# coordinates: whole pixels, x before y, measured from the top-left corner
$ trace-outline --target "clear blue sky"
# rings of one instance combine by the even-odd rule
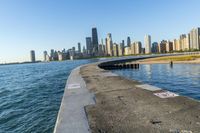
[[[37,59],[41,59],[43,51],[52,49],[60,50],[63,48],[69,49],[73,46],[77,46],[77,42],[81,42],[82,45],[85,45],[85,36],[91,36],[91,27],[97,27],[99,36],[99,38],[105,38],[108,32],[112,32],[113,40],[118,43],[124,38],[126,41],[127,36],[130,36],[132,40],[138,40],[143,42],[144,35],[149,33],[152,37],[152,41],[159,41],[163,39],[169,39],[178,38],[180,34],[189,32],[194,27],[200,26],[200,7],[199,9],[200,1],[198,0],[0,0],[0,62],[22,61],[29,60],[29,50],[35,50]]]

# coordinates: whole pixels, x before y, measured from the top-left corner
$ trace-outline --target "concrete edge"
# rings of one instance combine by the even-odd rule
[[[64,91],[61,102],[57,116],[56,121],[54,128],[54,129],[53,133],[56,133],[56,131],[58,124],[59,119],[58,118],[60,117],[61,113],[61,109],[63,105],[64,99],[64,95],[66,92],[67,91],[66,88],[67,85],[72,72],[73,72],[74,68],[73,71],[72,69],[67,79],[66,84],[64,90]],[[75,69],[76,69],[76,68],[75,67]]]

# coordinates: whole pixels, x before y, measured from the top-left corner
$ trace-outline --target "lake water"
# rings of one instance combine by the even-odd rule
[[[146,64],[144,65],[140,65],[140,69],[139,70],[129,69],[117,70],[113,70],[113,72],[125,77],[136,80],[141,81],[145,83],[159,87],[163,89],[171,91],[177,93],[181,95],[190,97],[195,99],[200,100],[200,64],[174,64],[171,68],[169,64]]]
[[[72,69],[83,64],[86,64],[91,62],[95,62],[97,60],[80,60],[76,61],[53,62],[49,63],[40,63],[32,64],[14,65],[0,66],[0,133],[52,133],[53,131],[63,94],[66,81]]]

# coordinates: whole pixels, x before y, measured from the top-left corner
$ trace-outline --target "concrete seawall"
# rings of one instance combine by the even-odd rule
[[[95,93],[96,101],[96,105],[90,105],[86,107],[86,111],[88,115],[88,119],[90,127],[92,132],[97,133],[114,133],[118,132],[123,133],[200,133],[200,102],[194,100],[187,97],[177,95],[177,94],[163,90],[160,88],[139,82],[138,81],[130,80],[112,73],[106,70],[101,69],[93,64],[81,68],[80,72],[86,83],[87,87],[90,91]]]
[[[106,70],[101,69],[97,66],[101,63],[97,63],[95,64],[91,64],[76,68],[71,73],[68,79],[65,89],[55,128],[53,133],[85,133],[89,132],[100,133],[114,133],[118,132],[125,133],[133,133],[131,132],[140,133],[177,133],[181,132],[188,133],[200,133],[200,102],[181,96],[175,94],[147,84],[121,77]],[[121,60],[109,60],[112,62],[116,63],[127,59],[119,59]],[[138,59],[128,59],[129,61]],[[143,57],[139,58],[143,60]],[[105,64],[107,61],[103,61]]]
[[[80,66],[72,71],[67,81],[66,85],[65,90],[60,108],[57,118],[57,121],[54,129],[54,133],[88,133],[90,132],[88,123],[84,108],[86,105],[90,105],[95,104],[94,97],[94,95],[87,90],[86,87],[84,80],[82,78],[79,73],[80,69]]]

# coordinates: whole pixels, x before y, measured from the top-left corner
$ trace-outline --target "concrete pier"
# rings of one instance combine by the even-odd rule
[[[138,81],[130,80],[112,73],[109,71],[113,66],[105,69],[105,64],[110,65],[117,64],[117,68],[127,68],[138,67],[137,64],[133,64],[125,65],[126,58],[121,60],[112,60],[108,62],[105,61],[100,63],[86,65],[82,67],[77,68],[72,71],[69,77],[65,88],[65,92],[62,101],[55,128],[54,133],[87,133],[91,132],[96,133],[114,133],[118,132],[125,133],[187,133],[200,133],[200,102],[186,97],[180,96],[176,94],[148,84],[144,84]],[[134,59],[126,59],[130,61]],[[139,58],[143,60],[143,57]]]
[[[86,82],[87,88],[91,91],[95,93],[96,99],[96,105],[91,105],[86,107],[86,111],[88,115],[89,124],[92,132],[95,133],[114,133],[118,132],[123,133],[200,133],[200,102],[183,96],[180,96],[174,93],[164,90],[160,88],[145,84],[137,81],[126,79],[126,78],[114,75],[115,76],[105,76],[104,73],[108,73],[110,71],[98,68],[97,65],[87,65],[89,66],[82,67],[80,72]]]
[[[79,73],[80,67],[78,67],[72,71],[67,81],[64,94],[57,119],[57,121],[54,129],[54,133],[89,133],[90,131],[86,115],[84,107],[88,105],[90,105],[95,104],[94,97],[94,95],[88,91],[88,90],[84,81],[80,75]]]

